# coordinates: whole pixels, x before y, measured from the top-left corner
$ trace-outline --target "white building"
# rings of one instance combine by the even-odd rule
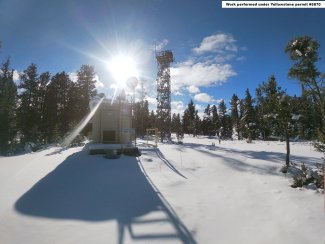
[[[90,138],[92,141],[88,148],[90,149],[91,153],[96,153],[96,151],[106,149],[120,149],[134,147],[131,142],[134,140],[135,132],[133,127],[132,129],[132,113],[131,104],[124,100],[115,100],[112,104],[112,101],[108,99],[104,99],[100,105],[90,121],[91,127]],[[90,101],[90,108],[93,109],[98,102],[98,100]]]

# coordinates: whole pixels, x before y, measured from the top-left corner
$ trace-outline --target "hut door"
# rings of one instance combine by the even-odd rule
[[[107,131],[103,131],[103,143],[116,143],[116,131],[114,130],[105,130]]]

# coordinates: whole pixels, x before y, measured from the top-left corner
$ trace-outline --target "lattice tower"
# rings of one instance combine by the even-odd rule
[[[161,141],[164,139],[170,139],[171,135],[171,91],[170,68],[170,64],[174,61],[173,54],[170,50],[167,50],[156,53],[156,57],[158,65],[157,82],[157,111],[158,127],[160,134]]]

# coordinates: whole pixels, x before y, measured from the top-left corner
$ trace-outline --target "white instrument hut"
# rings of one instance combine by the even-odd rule
[[[134,130],[132,127],[132,113],[131,104],[126,101],[122,100],[115,100],[113,104],[112,101],[108,99],[104,99],[98,108],[94,115],[90,121],[92,128],[90,133],[90,137],[94,143],[109,144],[126,144],[131,145],[135,135]],[[90,107],[91,109],[99,102],[95,100],[90,102]]]

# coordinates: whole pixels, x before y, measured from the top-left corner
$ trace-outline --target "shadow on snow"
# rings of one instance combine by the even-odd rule
[[[252,172],[260,174],[277,175],[281,174],[277,171],[278,163],[273,160],[279,161],[285,163],[285,153],[276,152],[258,151],[244,150],[240,150],[233,148],[224,148],[217,145],[214,146],[196,143],[184,143],[183,147],[197,151],[208,155],[212,157],[217,157],[223,159],[225,165],[233,169],[243,172]],[[239,155],[245,159],[257,159],[269,161],[275,164],[273,165],[267,166],[263,164],[262,166],[253,165],[243,162],[246,160],[240,160],[232,157],[232,155]],[[320,161],[320,159],[312,157],[295,156],[291,155],[289,161],[302,163],[303,161],[306,165],[310,164],[314,164]],[[181,147],[176,150],[184,151]],[[221,152],[223,154],[218,154]]]
[[[160,150],[159,148],[141,148],[141,151],[142,155],[147,155],[149,151],[150,153],[150,154],[153,158],[154,156],[153,151],[161,161],[163,163],[172,171],[178,175],[186,179],[188,178],[176,168],[170,160],[168,160]]]
[[[55,169],[37,183],[28,191],[24,195],[19,198],[15,204],[15,209],[22,214],[57,219],[72,219],[88,221],[95,221],[116,220],[118,223],[118,243],[123,243],[125,230],[129,231],[130,237],[134,240],[167,239],[176,239],[184,243],[196,243],[191,234],[156,187],[152,182],[144,170],[141,163],[137,158],[124,156],[117,160],[108,160],[99,155],[93,156],[87,155],[87,151],[81,151],[71,155]],[[173,231],[169,233],[154,234],[150,233],[135,233],[133,226],[138,224],[147,225],[162,222],[166,223],[172,226]],[[159,218],[141,219],[144,215],[154,212],[160,213]]]

